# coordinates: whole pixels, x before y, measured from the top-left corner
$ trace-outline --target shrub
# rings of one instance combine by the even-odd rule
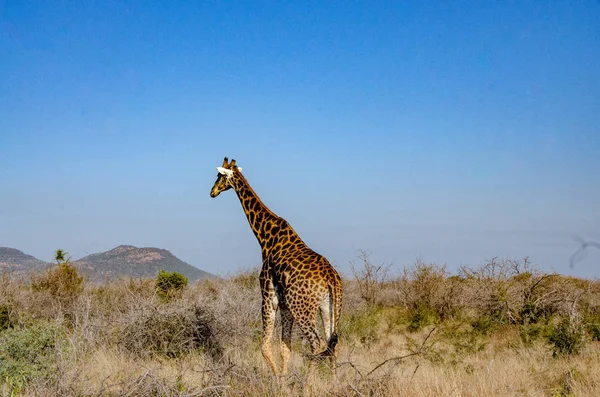
[[[553,354],[554,356],[578,354],[584,345],[584,329],[577,321],[567,318],[566,318],[549,330],[547,338],[553,346]]]
[[[165,270],[161,270],[157,276],[156,281],[156,286],[158,295],[162,298],[166,300],[180,295],[182,290],[188,285],[188,279],[183,275],[177,272],[166,272]]]
[[[600,324],[596,323],[591,323],[593,324],[588,324],[587,328],[590,338],[594,341],[600,341]]]
[[[429,325],[436,323],[439,319],[437,315],[429,306],[421,305],[409,311],[409,323],[407,329],[411,332],[415,332],[419,331]]]
[[[200,302],[203,306],[208,308],[219,320],[218,324],[221,330],[226,332],[219,332],[219,340],[229,345],[243,343],[242,341],[262,334],[261,313],[262,300],[257,279],[242,286],[235,278],[228,280],[205,280],[196,284],[194,293],[197,294],[196,302]]]
[[[140,357],[158,355],[172,358],[177,357],[196,349],[202,348],[214,357],[221,355],[221,347],[216,337],[216,323],[213,315],[202,307],[194,305],[168,304],[144,308],[128,321],[122,328],[119,340],[120,345],[133,354]]]
[[[10,328],[12,324],[11,323],[11,309],[8,305],[4,304],[1,304],[3,305],[0,305],[0,331]]]
[[[362,263],[362,267],[358,267],[352,261],[350,264],[351,269],[358,285],[361,298],[363,299],[368,306],[375,306],[381,299],[380,295],[382,289],[382,285],[387,281],[387,277],[391,264],[383,265],[375,265],[369,260],[370,252],[366,251],[360,251],[358,258]]]
[[[526,271],[518,274],[512,278],[512,282],[515,283],[515,289],[520,289],[522,297],[521,307],[518,311],[518,317],[520,324],[536,323],[548,320],[559,311],[559,307],[564,301],[565,291],[568,295],[571,291],[571,287],[566,291],[560,289],[562,289],[556,274],[542,274],[535,272]],[[528,264],[525,258],[525,264]]]
[[[518,325],[519,333],[522,342],[526,345],[530,345],[537,340],[546,333],[546,329],[544,325],[526,323]]]
[[[458,312],[462,305],[461,300],[462,290],[464,286],[462,281],[459,277],[447,278],[447,273],[445,267],[434,264],[428,264],[418,260],[413,268],[405,268],[403,274],[399,279],[395,281],[398,290],[401,291],[401,298],[404,305],[416,312],[426,309],[437,317],[443,319],[451,317]]]
[[[479,266],[473,267],[462,266],[459,273],[460,277],[466,281],[467,289],[465,298],[468,305],[476,310],[479,316],[489,317],[494,324],[505,324],[515,322],[515,310],[520,307],[520,297],[522,294],[514,289],[514,283],[510,282],[510,277],[515,274],[515,263],[508,261],[498,261],[496,257]]]
[[[543,316],[543,312],[533,303],[527,300],[522,307],[519,314],[520,314],[521,322],[522,324],[526,324],[530,323],[534,324],[538,322]]]
[[[471,354],[483,350],[486,346],[488,339],[479,331],[471,327],[471,329],[462,322],[456,324],[448,323],[442,324],[440,327],[440,333],[451,345],[454,349],[454,354],[450,354],[453,361],[460,359],[460,356],[466,354]]]
[[[83,277],[79,276],[77,269],[70,264],[70,260],[65,252],[59,249],[56,253],[56,257],[57,265],[49,269],[45,272],[38,276],[33,278],[31,286],[34,291],[39,292],[48,292],[62,307],[70,307],[75,300],[83,291]]]
[[[594,310],[589,311],[585,317],[586,328],[589,336],[591,340],[596,341],[600,341],[600,311]]]
[[[381,315],[381,309],[367,307],[364,309],[348,315],[342,314],[340,327],[342,328],[340,333],[343,338],[351,342],[357,341],[364,346],[368,347],[380,340],[379,331]]]
[[[231,279],[232,282],[246,290],[251,290],[255,288],[255,287],[259,285],[259,281],[260,269],[256,268],[257,269],[252,269],[241,272]]]
[[[54,353],[63,341],[60,333],[52,324],[39,322],[27,327],[12,328],[4,331],[0,334],[0,382],[5,382],[15,392],[32,380],[46,379],[54,373],[56,365]]]
[[[475,333],[486,336],[490,334],[498,325],[491,316],[487,315],[483,315],[474,319],[471,323],[472,328]]]

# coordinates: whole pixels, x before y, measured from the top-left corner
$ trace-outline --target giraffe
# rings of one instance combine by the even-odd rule
[[[313,357],[327,357],[332,367],[335,363],[336,349],[342,300],[342,288],[340,276],[326,258],[315,252],[307,246],[286,220],[273,213],[260,199],[248,183],[233,158],[230,163],[225,156],[222,166],[217,168],[218,172],[217,179],[210,192],[210,197],[215,198],[222,192],[233,188],[239,199],[250,226],[261,247],[262,259],[262,267],[259,278],[262,300],[263,341],[261,348],[262,355],[275,375],[285,375],[291,351],[292,330],[295,323],[309,342]],[[282,363],[280,372],[273,360],[271,340],[273,334],[276,313],[279,308],[281,315],[282,334],[281,355]],[[316,329],[317,313],[321,315],[325,331],[326,349],[317,354],[321,346],[321,341]]]

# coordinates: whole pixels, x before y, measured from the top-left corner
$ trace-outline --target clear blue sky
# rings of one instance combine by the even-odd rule
[[[543,268],[586,277],[600,277],[600,250],[593,251],[572,270],[568,258],[578,247],[573,236],[600,241],[600,1],[259,2],[29,1],[0,0],[0,243],[49,261],[55,248],[64,248],[76,258],[123,244],[166,248],[189,263],[221,276],[260,264],[260,250],[232,191],[211,200],[209,193],[224,155],[235,158],[257,193],[273,211],[288,220],[304,240],[347,274],[358,249],[371,250],[374,262],[393,262],[396,271],[420,258],[455,269],[462,264],[477,265],[492,257],[513,258],[528,257]]]

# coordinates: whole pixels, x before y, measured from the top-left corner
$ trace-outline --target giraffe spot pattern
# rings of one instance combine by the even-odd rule
[[[222,167],[234,171],[230,177],[219,174],[211,192],[211,197],[215,197],[222,192],[233,188],[238,196],[251,228],[261,246],[262,260],[262,267],[259,279],[262,297],[263,344],[261,348],[264,358],[275,374],[280,373],[272,357],[270,341],[274,329],[275,315],[279,308],[282,312],[282,373],[286,371],[291,345],[291,329],[296,323],[310,344],[314,355],[321,346],[321,341],[316,331],[316,318],[317,314],[330,316],[322,322],[332,325],[330,330],[325,330],[327,347],[322,355],[330,356],[334,361],[338,326],[341,312],[342,292],[341,280],[338,273],[325,258],[308,247],[284,218],[277,216],[266,207],[250,186],[244,176],[238,170],[233,159],[230,164],[225,157]]]

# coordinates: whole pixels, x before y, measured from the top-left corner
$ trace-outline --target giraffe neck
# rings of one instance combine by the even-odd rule
[[[233,181],[234,189],[235,190],[251,228],[262,248],[268,247],[268,238],[265,232],[267,225],[272,226],[282,219],[270,210],[260,199],[243,176],[239,173]]]

